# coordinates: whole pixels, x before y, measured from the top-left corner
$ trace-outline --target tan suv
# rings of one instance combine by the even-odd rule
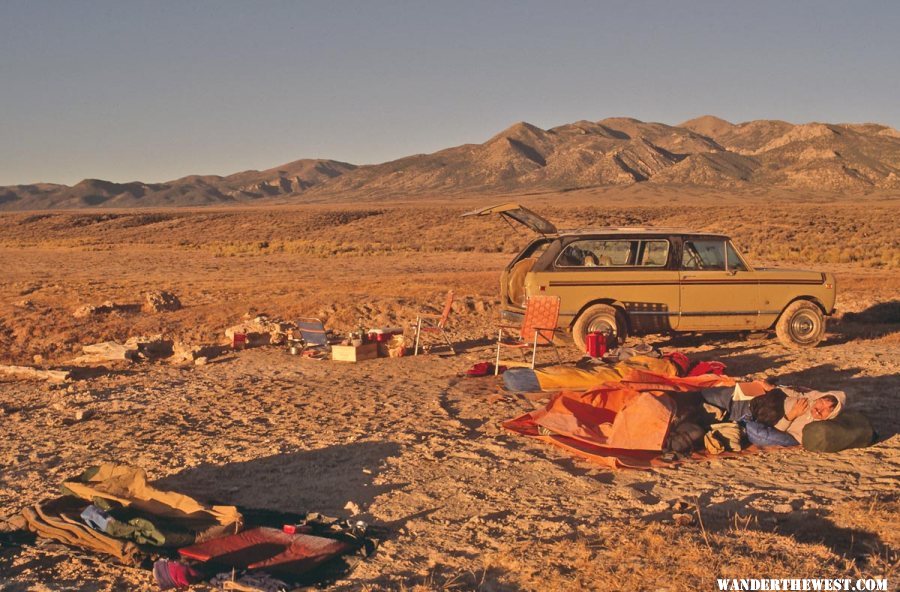
[[[535,294],[558,295],[561,301],[559,326],[569,330],[577,346],[584,351],[586,334],[598,330],[618,340],[632,334],[682,332],[741,331],[760,332],[774,329],[781,343],[791,347],[813,347],[824,338],[826,315],[833,315],[837,288],[833,274],[811,271],[753,268],[725,235],[670,228],[587,228],[562,232],[541,216],[513,202],[469,212],[463,216],[497,214],[532,229],[540,235],[510,262],[500,278],[504,320],[520,322],[527,296]]]

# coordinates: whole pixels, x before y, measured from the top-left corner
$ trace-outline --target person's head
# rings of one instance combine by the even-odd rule
[[[815,420],[823,420],[828,418],[834,411],[838,404],[837,398],[831,395],[825,395],[815,400],[811,408],[810,413]]]

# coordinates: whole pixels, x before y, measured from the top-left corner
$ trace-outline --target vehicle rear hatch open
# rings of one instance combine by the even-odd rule
[[[524,308],[526,296],[524,282],[533,265],[537,260],[537,256],[530,256],[534,251],[551,242],[558,233],[556,226],[544,218],[530,210],[516,203],[505,203],[498,205],[479,209],[463,214],[462,217],[498,214],[511,226],[516,222],[541,235],[542,238],[535,239],[502,271],[500,279],[500,287],[501,301],[520,315]],[[521,322],[521,319],[516,320],[504,317],[507,322]],[[511,311],[504,309],[502,316]]]
[[[511,202],[479,209],[463,214],[462,217],[475,216],[481,216],[493,214],[499,214],[509,223],[513,221],[525,226],[535,232],[545,236],[558,234],[556,226],[544,218],[530,210],[516,203]]]

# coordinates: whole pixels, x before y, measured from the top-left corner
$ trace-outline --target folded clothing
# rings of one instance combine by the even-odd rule
[[[124,564],[134,565],[139,563],[141,554],[139,549],[133,542],[119,539],[98,531],[81,522],[80,516],[88,504],[84,501],[72,496],[65,496],[34,505],[24,509],[22,514],[28,529],[41,537],[57,541],[72,546],[109,555]]]

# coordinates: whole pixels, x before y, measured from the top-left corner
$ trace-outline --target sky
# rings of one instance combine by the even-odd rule
[[[545,128],[575,121],[622,116],[673,124],[708,113],[736,122],[765,118],[793,121],[874,122],[900,127],[900,1],[639,1],[357,1],[135,1],[0,0],[0,185],[46,182],[73,184],[85,178],[157,182],[192,174],[227,174],[248,169],[263,169],[301,158],[328,158],[365,165],[466,143],[480,143],[518,120]]]

